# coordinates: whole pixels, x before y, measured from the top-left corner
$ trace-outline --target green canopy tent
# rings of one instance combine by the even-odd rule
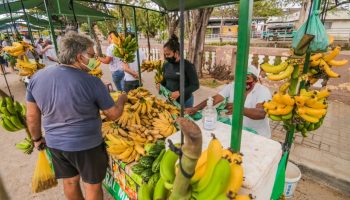
[[[184,10],[199,9],[199,8],[212,7],[220,6],[224,5],[233,4],[239,2],[238,0],[230,0],[232,1],[226,0],[200,0],[202,1],[194,0],[187,0],[185,1],[184,2]],[[180,10],[180,6],[179,1],[173,0],[151,0],[168,11],[178,11]]]
[[[90,17],[91,21],[99,21],[107,19],[113,19],[114,17],[110,15],[106,14],[95,9],[93,9],[76,2],[73,2],[74,11],[78,21],[82,22],[86,22],[86,17]],[[48,1],[48,9],[51,15],[65,16],[69,17],[73,17],[72,9],[69,4],[67,0],[57,0],[53,1]],[[23,0],[24,7],[27,9],[37,8],[45,12],[44,0]],[[9,3],[12,12],[16,12],[21,13],[22,11],[22,6],[20,1],[14,1]],[[0,14],[5,14],[9,13],[7,6],[8,5],[0,4]]]
[[[43,27],[49,28],[48,20],[42,19],[37,18],[30,15],[28,15],[29,23],[34,26]],[[25,15],[17,15],[19,16],[15,16],[12,18],[15,22],[19,20],[23,20],[26,21],[26,19]],[[0,19],[0,24],[4,24],[11,23],[11,18],[9,17],[5,18]],[[57,23],[56,23],[53,25],[57,28],[59,28],[61,26]]]

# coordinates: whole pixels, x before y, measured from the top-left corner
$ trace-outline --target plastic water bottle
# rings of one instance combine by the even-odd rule
[[[217,112],[213,105],[213,98],[211,97],[209,97],[207,101],[207,105],[205,109],[204,109],[202,113],[203,117],[203,128],[207,130],[211,130],[215,129],[216,125],[217,117]]]

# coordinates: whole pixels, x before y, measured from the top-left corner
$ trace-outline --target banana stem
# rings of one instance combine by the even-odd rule
[[[185,142],[182,148],[183,155],[180,161],[182,167],[185,172],[189,174],[193,174],[197,163],[197,161],[200,156],[202,152],[202,136],[200,128],[193,122],[185,118],[177,118],[177,122],[180,126],[185,138]],[[189,200],[191,197],[191,187],[190,178],[185,177],[181,171],[175,177],[174,185],[173,190],[169,198],[171,200]]]

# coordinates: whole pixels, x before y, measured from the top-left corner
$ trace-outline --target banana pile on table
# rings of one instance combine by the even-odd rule
[[[213,134],[213,138],[209,144],[208,149],[202,153],[196,165],[194,176],[191,179],[191,190],[189,191],[191,199],[204,200],[228,200],[235,199],[237,200],[252,199],[251,195],[239,195],[238,193],[243,183],[243,178],[242,155],[238,153],[234,153],[229,149],[223,149],[223,148],[219,140],[218,141]],[[148,184],[142,184],[138,192],[138,197],[140,200],[147,199],[167,199],[170,195],[172,191],[174,181],[177,173],[181,173],[176,164],[179,158],[177,154],[170,150],[167,150],[164,154],[160,164],[160,178],[155,186]]]
[[[341,76],[340,75],[333,71],[331,67],[338,67],[346,65],[349,61],[345,59],[339,60],[335,60],[335,58],[339,55],[341,51],[341,47],[337,46],[329,53],[328,54],[318,53],[315,54],[310,57],[310,62],[309,67],[310,65],[309,74],[309,79],[311,84],[315,83],[319,78],[327,79],[332,78],[338,78]]]
[[[19,58],[17,58],[16,62],[17,60],[16,66],[19,70],[19,75],[22,76],[31,76],[37,71],[44,68],[45,66],[44,64],[37,62],[31,62],[26,55],[23,55],[21,59]]]
[[[96,77],[101,78],[103,74],[101,67],[100,69],[101,62],[97,60],[96,61],[96,65],[95,69],[92,70],[88,72],[89,74]]]
[[[322,124],[325,116],[327,112],[328,105],[326,101],[327,98],[330,94],[329,90],[326,89],[319,91],[316,90],[308,91],[304,89],[301,89],[299,96],[295,96],[296,108],[296,113],[302,120],[297,120],[296,130],[301,132],[305,137],[308,131],[312,131],[318,129]]]
[[[33,45],[32,47],[29,43],[22,41],[18,41],[20,42],[12,42],[12,46],[7,46],[2,48],[2,51],[5,52],[10,55],[14,57],[22,56],[26,54],[28,50],[33,51],[34,51]]]
[[[112,40],[115,45],[115,47],[113,53],[116,57],[121,58],[122,61],[128,63],[133,63],[135,59],[135,52],[137,51],[138,47],[137,41],[136,38],[132,38],[129,34],[126,38],[124,35],[120,34],[117,36],[113,34],[111,35],[112,39]]]
[[[178,108],[165,102],[165,101],[158,99],[147,90],[141,87],[140,88],[133,90],[128,93],[128,101],[124,106],[124,110],[120,118],[116,122],[108,121],[102,123],[102,133],[108,142],[108,148],[113,145],[112,149],[119,149],[109,151],[110,155],[115,156],[120,160],[127,163],[137,160],[144,155],[144,148],[147,144],[156,142],[158,140],[169,136],[177,131],[174,119],[178,117],[179,113]],[[115,102],[117,101],[118,97],[121,93],[119,92],[110,93]]]

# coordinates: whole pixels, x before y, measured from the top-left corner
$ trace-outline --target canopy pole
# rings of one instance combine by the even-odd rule
[[[34,47],[34,40],[31,28],[29,22],[29,18],[26,11],[25,10],[25,9],[24,5],[23,0],[20,0],[22,8],[23,11],[26,18],[27,27],[29,36],[30,36],[31,43]]]
[[[148,60],[150,60],[151,54],[150,40],[149,31],[150,26],[149,23],[149,15],[148,10],[146,10],[146,14],[147,28],[146,32],[147,36],[148,53]]]
[[[236,152],[240,152],[242,130],[243,114],[245,98],[246,79],[248,62],[249,56],[250,34],[251,29],[252,13],[253,0],[240,0],[239,22],[238,38],[239,42],[238,42],[236,62],[235,72],[234,97],[234,107],[232,117],[231,142],[231,148]]]
[[[93,31],[92,33],[93,30],[92,29],[90,17],[88,17],[87,16],[89,29],[90,37],[93,38]]]
[[[184,115],[185,93],[185,73],[184,64],[185,66],[184,57],[184,0],[179,0],[180,12],[180,101],[181,107],[180,116],[183,117]],[[184,142],[184,136],[182,130],[181,132],[181,144],[185,143]]]
[[[49,13],[48,4],[48,0],[44,0],[44,3],[46,11],[48,18],[51,34],[55,49],[56,53],[58,53],[58,48],[55,34],[53,25],[52,21],[52,17],[50,11]]]
[[[133,7],[133,16],[134,24],[135,34],[135,38],[137,42],[138,45],[138,31],[136,17],[136,9],[137,8]],[[142,86],[141,70],[140,65],[139,49],[139,48],[138,46],[136,54],[137,56],[138,71],[139,79],[139,85]]]
[[[19,33],[17,29],[16,24],[13,19],[11,8],[10,4],[8,0],[6,0],[10,15],[11,21],[12,23],[16,34],[20,34]]]

